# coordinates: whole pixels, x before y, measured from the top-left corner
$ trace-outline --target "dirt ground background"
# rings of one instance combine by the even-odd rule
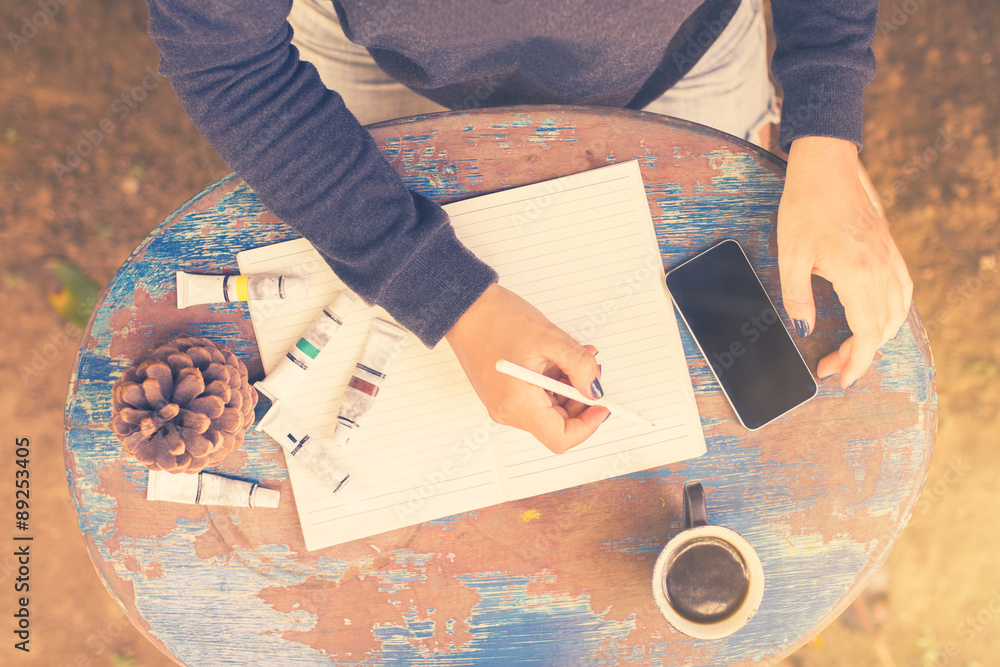
[[[0,291],[4,340],[0,350],[0,619],[0,663],[48,665],[172,665],[133,628],[106,591],[89,561],[70,501],[63,462],[62,407],[79,332],[68,327],[46,302],[44,257],[69,258],[100,285],[106,284],[134,247],[174,208],[229,170],[188,121],[166,81],[150,76],[159,59],[146,33],[147,13],[142,0],[9,0],[0,7]],[[998,265],[1000,250],[1000,7],[991,1],[885,0],[875,46],[880,72],[866,94],[866,162],[886,203],[894,234],[916,282],[915,299],[928,327],[939,381],[940,423],[932,471],[913,519],[890,558],[884,594],[868,596],[787,661],[796,667],[889,665],[966,667],[1000,665],[1000,570],[997,566],[1000,466]],[[16,610],[13,505],[15,438],[30,438],[32,487],[31,653],[14,650],[12,613]],[[87,137],[96,145],[77,167],[66,163],[67,150]],[[145,83],[143,100],[133,92]]]

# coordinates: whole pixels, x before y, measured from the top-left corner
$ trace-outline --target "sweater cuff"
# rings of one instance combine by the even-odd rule
[[[378,296],[378,304],[384,308],[403,326],[412,332],[428,347],[434,347],[487,288],[498,279],[497,273],[477,257],[458,240],[451,225],[443,224],[433,235],[426,239],[419,250],[412,254]]]
[[[849,68],[822,66],[797,68],[782,78],[783,99],[782,104],[779,141],[781,149],[788,153],[793,140],[806,136],[820,136],[838,138],[851,141],[861,150],[863,142],[863,94],[868,78],[861,72]]]

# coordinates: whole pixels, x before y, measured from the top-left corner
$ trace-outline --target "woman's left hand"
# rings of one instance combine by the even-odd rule
[[[831,282],[843,306],[852,335],[834,352],[820,360],[816,373],[820,378],[839,373],[841,387],[846,389],[865,373],[879,348],[897,334],[909,311],[913,286],[904,262],[890,234],[887,221],[874,204],[860,177],[857,149],[853,142],[825,137],[802,137],[793,142],[789,153],[785,184],[779,207],[777,235],[781,284],[785,308],[801,336],[815,330],[816,313],[810,277],[815,273]]]

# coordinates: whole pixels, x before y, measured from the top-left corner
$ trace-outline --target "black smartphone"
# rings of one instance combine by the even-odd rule
[[[815,396],[818,390],[817,384],[776,311],[741,246],[734,240],[725,240],[666,273],[666,284],[674,303],[706,359],[740,421],[747,429],[756,430]]]

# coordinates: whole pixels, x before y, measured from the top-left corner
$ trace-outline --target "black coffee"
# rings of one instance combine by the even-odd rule
[[[666,569],[666,594],[669,604],[678,614],[691,621],[701,623],[714,623],[725,619],[737,610],[745,599],[749,588],[749,578],[746,564],[739,552],[726,541],[713,537],[700,537],[683,544],[673,555]]]

